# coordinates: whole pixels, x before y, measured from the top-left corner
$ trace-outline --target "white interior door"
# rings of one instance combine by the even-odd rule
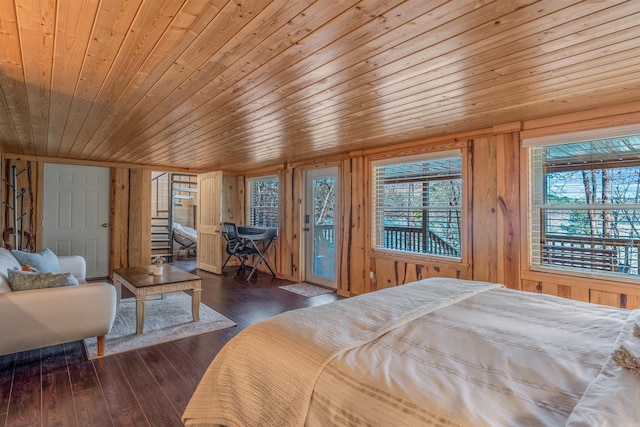
[[[305,274],[305,281],[331,287],[336,289],[336,265],[338,199],[337,195],[338,187],[338,167],[333,167],[308,170],[305,174],[304,218]]]
[[[110,168],[45,163],[44,168],[43,235],[43,246],[52,250],[58,255],[80,255],[86,259],[88,278],[105,277],[109,276],[109,256],[110,172]]]

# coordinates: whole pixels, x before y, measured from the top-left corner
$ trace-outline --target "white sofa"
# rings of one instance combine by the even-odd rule
[[[8,285],[7,272],[9,268],[21,268],[20,264],[11,253],[4,248],[0,248],[0,355],[49,346],[78,340],[94,336],[98,337],[98,355],[104,355],[104,337],[109,331],[114,321],[116,309],[116,294],[114,286],[107,283],[93,283],[87,284],[85,279],[86,267],[84,258],[77,256],[64,256],[58,257],[62,272],[71,272],[79,281],[81,285],[12,292]]]

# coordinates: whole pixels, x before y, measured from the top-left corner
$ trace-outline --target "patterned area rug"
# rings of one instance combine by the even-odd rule
[[[301,295],[307,297],[312,297],[329,293],[335,292],[335,290],[330,289],[317,286],[305,283],[294,283],[296,284],[280,286],[281,289]]]
[[[118,307],[113,327],[105,339],[105,356],[175,340],[187,337],[235,326],[234,322],[201,303],[200,308],[200,318],[199,322],[193,322],[191,308],[191,296],[183,292],[165,293],[166,298],[162,299],[158,296],[153,296],[145,302],[145,311],[144,332],[140,335],[135,334],[136,325],[135,298],[122,299]],[[89,359],[97,358],[97,338],[84,339],[87,355]]]

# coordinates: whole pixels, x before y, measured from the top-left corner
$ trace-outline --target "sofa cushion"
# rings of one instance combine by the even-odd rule
[[[21,265],[11,253],[10,251],[4,248],[0,248],[0,293],[11,292],[11,289],[8,284],[8,279],[7,270],[11,268],[20,269]]]
[[[33,253],[16,250],[12,250],[11,252],[21,265],[27,264],[34,268],[41,273],[60,273],[61,271],[58,257],[49,249],[45,249],[37,253]]]
[[[8,279],[9,285],[13,291],[18,291],[47,288],[78,285],[78,282],[74,276],[70,273],[44,273],[26,272],[15,269],[10,269],[8,272]]]

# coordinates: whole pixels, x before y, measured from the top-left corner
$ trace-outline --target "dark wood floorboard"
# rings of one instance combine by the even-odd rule
[[[100,387],[100,384],[95,369],[94,365],[90,360],[69,365],[69,374],[73,392],[76,393]]]
[[[41,349],[42,369],[42,377],[61,372],[67,372],[68,369],[65,349],[63,344],[55,346],[48,347]]]
[[[14,369],[13,381],[11,387],[6,424],[12,426],[33,426],[41,424],[41,395],[42,391],[40,350],[33,350],[17,353]]]
[[[69,376],[66,370],[49,374],[42,377],[42,424],[52,426],[77,426],[76,414]]]
[[[137,351],[137,352],[161,390],[175,410],[177,414],[181,415],[184,411],[191,395],[193,391],[175,369],[168,361],[162,352],[156,347],[148,347]]]
[[[112,420],[116,426],[144,426],[149,424],[142,408],[139,403],[137,398],[118,362],[114,356],[101,359],[94,362],[102,387]]]
[[[147,367],[139,356],[136,351],[119,354],[115,356],[138,402],[150,424],[154,426],[181,426],[180,414],[176,411],[170,411],[172,405]]]
[[[110,427],[114,426],[111,415],[107,406],[103,391],[99,388],[93,388],[74,393],[74,398],[76,406],[76,413],[78,426],[106,427]]]
[[[5,425],[6,421],[7,413],[9,402],[11,387],[13,380],[15,361],[15,354],[0,357],[0,425]]]
[[[195,261],[179,261],[175,265],[202,277],[202,302],[235,322],[239,326],[94,360],[87,359],[83,343],[79,341],[0,357],[0,426],[166,426],[181,425],[180,417],[206,369],[215,356],[226,343],[246,327],[256,322],[289,310],[323,304],[338,299],[335,293],[307,298],[277,288],[288,283],[261,273],[249,283],[239,277],[215,275],[195,269]],[[128,296],[125,289],[122,297]]]

